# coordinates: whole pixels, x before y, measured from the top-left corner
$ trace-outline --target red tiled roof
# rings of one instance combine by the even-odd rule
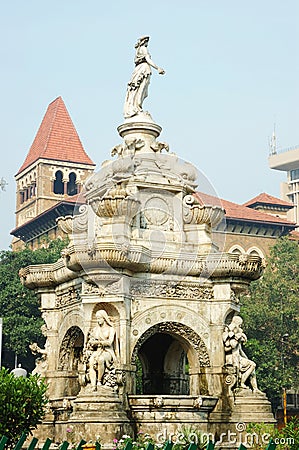
[[[243,220],[244,221],[252,221],[282,224],[290,225],[294,225],[294,223],[281,218],[257,211],[251,208],[218,198],[217,197],[200,192],[197,192],[195,195],[201,204],[211,205],[215,205],[220,206],[225,209],[227,218]]]
[[[293,205],[293,204],[287,201],[277,198],[266,193],[262,193],[257,196],[243,204],[243,206],[250,206],[258,203],[259,204],[264,204],[282,206],[286,206],[292,209]]]
[[[85,151],[72,121],[64,103],[61,97],[58,97],[49,105],[34,140],[23,164],[19,170],[18,174],[40,158],[60,161],[81,163],[83,164],[94,165],[93,161],[89,158]]]

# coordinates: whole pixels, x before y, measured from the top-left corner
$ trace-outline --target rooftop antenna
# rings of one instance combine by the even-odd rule
[[[277,147],[276,130],[276,125],[274,122],[274,126],[273,133],[269,141],[269,145],[270,155],[274,155],[277,154]]]

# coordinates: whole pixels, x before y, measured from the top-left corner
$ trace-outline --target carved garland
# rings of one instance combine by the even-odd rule
[[[139,351],[144,342],[152,336],[157,333],[165,333],[173,335],[177,335],[185,339],[195,351],[197,355],[199,363],[201,367],[210,367],[210,359],[208,354],[207,349],[204,343],[196,332],[186,325],[175,322],[163,322],[155,325],[151,327],[141,335],[134,348],[132,355],[132,362],[134,365]]]
[[[186,285],[171,283],[159,283],[143,282],[141,283],[137,283],[132,285],[130,291],[131,295],[137,296],[154,297],[168,297],[186,299],[213,299],[213,287],[210,286]]]

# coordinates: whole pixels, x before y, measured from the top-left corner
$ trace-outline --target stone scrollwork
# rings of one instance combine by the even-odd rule
[[[212,299],[214,295],[212,286],[203,286],[193,285],[174,283],[163,283],[145,282],[140,283],[135,283],[131,285],[130,293],[134,296],[159,297],[165,297],[191,299]]]
[[[96,295],[102,297],[106,295],[117,294],[121,292],[122,279],[120,278],[119,280],[110,282],[106,282],[105,284],[100,284],[98,283],[96,284],[92,282],[83,282],[82,287],[82,294],[85,295]]]
[[[223,220],[225,213],[224,209],[219,206],[203,205],[200,204],[193,195],[186,195],[183,200],[183,212],[184,222],[187,224],[203,224],[205,223],[214,227],[215,227]]]
[[[61,293],[60,293],[56,295],[56,299],[55,304],[56,307],[63,307],[63,306],[77,302],[79,302],[81,298],[81,292],[79,288],[71,287],[65,292]]]

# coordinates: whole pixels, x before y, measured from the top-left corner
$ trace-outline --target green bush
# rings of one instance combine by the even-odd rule
[[[46,395],[47,385],[39,375],[31,375],[27,378],[21,377],[16,377],[6,369],[2,368],[0,372],[0,436],[4,435],[9,439],[8,443],[10,448],[17,442],[23,432],[29,433],[36,428],[43,418],[45,413],[45,408],[48,402]]]

